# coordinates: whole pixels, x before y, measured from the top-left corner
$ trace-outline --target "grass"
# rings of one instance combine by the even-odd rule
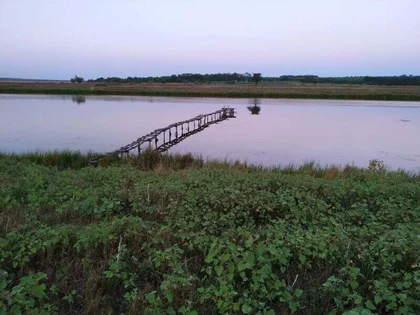
[[[74,169],[78,169],[89,166],[89,160],[96,157],[102,155],[91,152],[93,153],[87,153],[87,154],[76,151],[55,151],[45,152],[40,151],[36,152],[30,152],[21,154],[9,153],[4,153],[0,152],[0,159],[5,158],[11,159],[16,162],[33,163],[38,165],[49,166],[54,167],[60,170],[69,168]]]
[[[380,161],[372,161],[367,168],[329,166],[320,168],[313,160],[299,166],[292,165],[268,169],[264,167],[224,161],[207,161],[191,155],[161,155],[148,150],[142,157],[114,158],[102,156],[98,167],[86,167],[93,153],[86,155],[72,152],[32,153],[21,155],[0,154],[0,313],[135,314],[418,314],[420,310],[420,241],[417,233],[420,220],[420,174],[387,170]]]
[[[161,84],[155,83],[133,84],[112,84],[84,83],[80,84],[62,83],[28,83],[0,82],[0,93],[23,94],[54,94],[77,95],[123,95],[158,96],[191,97],[221,97],[244,98],[285,98],[330,99],[369,100],[420,101],[420,86],[385,86],[330,84],[304,84],[300,83],[288,84],[282,84],[264,83],[257,86],[250,84],[185,84],[175,83]]]
[[[314,160],[306,161],[300,165],[291,164],[266,167],[261,165],[249,164],[238,160],[234,161],[205,159],[200,156],[195,156],[191,154],[164,154],[148,149],[146,149],[141,156],[134,155],[126,156],[120,158],[116,156],[93,152],[83,153],[79,151],[72,151],[68,150],[60,151],[39,151],[23,153],[10,153],[0,152],[0,159],[5,159],[13,161],[50,167],[60,170],[71,169],[76,170],[95,165],[90,163],[93,159],[97,161],[96,166],[105,167],[117,167],[126,165],[134,167],[138,170],[143,171],[167,171],[194,170],[210,168],[211,169],[233,170],[253,173],[258,172],[274,172],[287,175],[306,175],[318,178],[333,179],[337,177],[342,178],[363,178],[363,176],[375,174],[370,171],[376,170],[409,180],[416,180],[420,175],[415,173],[409,172],[402,169],[390,172],[380,160],[371,160],[367,168],[361,168],[348,164],[342,167],[336,165],[322,166]]]

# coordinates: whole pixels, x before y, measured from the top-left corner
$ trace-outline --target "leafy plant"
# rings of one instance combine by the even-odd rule
[[[246,314],[415,314],[420,313],[420,245],[418,234],[420,219],[420,179],[418,175],[386,170],[380,162],[364,170],[353,166],[323,168],[311,161],[303,165],[269,169],[245,164],[203,160],[190,156],[149,154],[145,156],[110,160],[106,166],[91,167],[75,161],[87,161],[87,156],[67,153],[51,155],[0,155],[0,313],[52,314],[56,313],[197,314],[241,313]]]

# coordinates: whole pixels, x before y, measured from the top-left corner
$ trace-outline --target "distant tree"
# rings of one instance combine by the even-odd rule
[[[253,76],[253,80],[255,83],[256,86],[259,82],[261,82],[262,77],[261,74],[262,73],[254,73]]]
[[[84,82],[84,78],[80,77],[76,75],[71,79],[72,84],[73,83],[80,83]]]
[[[420,76],[407,75],[379,77],[364,76],[346,77],[319,77],[315,75],[284,75],[277,77],[264,77],[259,73],[252,74],[248,73],[243,74],[235,73],[218,73],[208,74],[187,73],[175,75],[156,77],[128,77],[126,78],[112,77],[105,78],[101,77],[94,80],[89,80],[89,82],[114,83],[149,83],[153,82],[158,83],[205,83],[209,84],[219,82],[227,82],[231,84],[253,81],[256,85],[263,80],[266,82],[295,82],[317,84],[344,84],[383,85],[405,85],[420,86]],[[83,78],[75,76],[71,81],[74,82],[83,82]]]

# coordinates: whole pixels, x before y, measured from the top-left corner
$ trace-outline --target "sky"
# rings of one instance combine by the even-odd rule
[[[385,75],[420,74],[420,0],[181,0],[0,0],[0,77],[11,77],[45,79],[69,79],[76,74],[86,79],[113,76],[157,76],[183,73],[260,72],[265,76],[278,76],[288,74],[313,74],[324,76]]]

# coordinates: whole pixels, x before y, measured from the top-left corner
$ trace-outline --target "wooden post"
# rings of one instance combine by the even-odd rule
[[[141,154],[141,150],[140,143],[138,143],[138,148],[137,146],[138,152],[139,157]]]
[[[156,135],[155,140],[155,149],[157,149],[157,147],[158,139]]]

